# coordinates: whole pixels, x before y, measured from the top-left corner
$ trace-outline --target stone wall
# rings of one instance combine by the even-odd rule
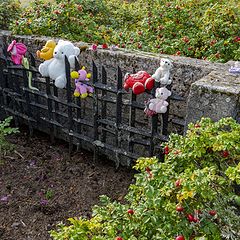
[[[195,121],[203,116],[209,116],[216,120],[225,116],[232,116],[239,119],[239,94],[240,82],[239,77],[227,73],[231,63],[222,64],[218,63],[212,63],[207,61],[176,56],[160,55],[136,51],[128,51],[124,49],[120,49],[115,51],[100,49],[94,52],[88,49],[80,55],[80,63],[90,70],[93,59],[99,68],[103,65],[107,69],[108,78],[114,85],[116,82],[116,71],[118,66],[122,69],[123,73],[141,70],[146,70],[152,75],[158,67],[160,58],[165,57],[172,59],[174,65],[171,74],[173,80],[172,93],[183,97],[187,100],[182,102],[174,101],[171,102],[170,113],[170,119],[172,123],[171,129],[174,131],[174,125],[183,125],[191,121]],[[42,47],[49,38],[44,37],[26,36],[12,36],[10,32],[6,31],[0,31],[0,42],[5,40],[8,44],[14,39],[20,42],[24,42],[28,46],[28,50],[33,53],[42,48]],[[77,46],[84,44],[80,42],[74,44]],[[231,97],[224,97],[228,95]]]

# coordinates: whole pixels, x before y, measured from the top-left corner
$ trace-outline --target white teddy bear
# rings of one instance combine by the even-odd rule
[[[161,84],[166,85],[167,85],[171,84],[172,80],[168,77],[170,77],[170,69],[171,69],[173,65],[172,62],[168,59],[162,58],[160,62],[160,66],[152,76],[155,80],[157,82],[161,82]]]
[[[167,110],[167,106],[169,105],[167,101],[165,100],[171,95],[171,91],[169,91],[166,87],[156,88],[155,96],[156,98],[150,100],[148,104],[148,109],[156,113],[165,113]]]
[[[53,58],[44,62],[40,64],[39,69],[40,74],[45,77],[49,77],[54,80],[55,80],[55,86],[59,88],[63,88],[65,87],[67,82],[66,78],[65,67],[65,56],[67,57],[71,68],[74,68],[75,62],[75,57],[76,57],[80,54],[80,50],[78,47],[74,47],[74,46],[71,42],[62,40],[59,40],[57,45],[54,49],[53,54]]]

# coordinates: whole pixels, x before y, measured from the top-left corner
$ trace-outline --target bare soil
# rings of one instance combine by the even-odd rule
[[[127,192],[129,184],[133,182],[133,170],[121,167],[116,171],[114,164],[108,159],[100,158],[94,163],[92,153],[85,151],[78,151],[69,156],[68,151],[68,145],[64,142],[58,141],[51,145],[48,136],[38,132],[32,137],[29,137],[26,131],[21,131],[21,133],[7,138],[15,146],[14,149],[0,158],[0,240],[41,240],[50,239],[48,231],[55,228],[57,223],[62,221],[66,223],[69,217],[84,216],[89,218],[91,215],[91,209],[99,200],[99,196],[105,194],[115,200],[122,201],[124,196]]]

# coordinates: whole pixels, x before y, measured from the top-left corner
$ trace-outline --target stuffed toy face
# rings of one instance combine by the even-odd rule
[[[172,68],[173,66],[172,62],[168,59],[162,58],[160,62],[160,66],[165,69],[168,70]]]
[[[81,50],[77,47],[74,47],[74,46],[71,42],[60,40],[59,41],[57,45],[54,49],[53,56],[55,59],[64,60],[64,56],[66,56],[68,57],[72,55],[79,55],[80,51]]]
[[[171,90],[170,92],[167,88],[163,87],[161,88],[157,88],[156,90],[155,97],[157,98],[166,100],[171,94]]]

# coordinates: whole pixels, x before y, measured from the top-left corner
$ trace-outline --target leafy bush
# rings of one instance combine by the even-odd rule
[[[95,206],[93,210],[93,216],[90,220],[73,218],[69,219],[70,227],[60,223],[57,231],[51,231],[51,236],[56,240],[78,239],[85,240],[89,239],[96,240],[140,240],[195,239],[201,240],[240,239],[239,194],[234,187],[239,184],[240,174],[239,166],[240,154],[240,125],[230,118],[226,118],[215,123],[207,118],[194,125],[190,124],[186,136],[172,134],[168,143],[164,148],[166,156],[164,162],[159,162],[158,158],[139,158],[134,168],[140,172],[135,175],[136,180],[135,184],[131,185],[126,198],[128,204],[122,204],[116,201],[112,202],[106,195],[101,197],[99,206]]]
[[[9,29],[9,27],[10,23],[15,21],[15,20],[20,14],[20,2],[16,0],[3,0],[5,1],[0,1],[0,29]]]
[[[8,150],[10,148],[10,144],[7,141],[5,137],[8,135],[13,134],[11,133],[16,133],[18,132],[17,128],[14,128],[10,127],[10,123],[12,119],[12,117],[9,117],[4,120],[5,121],[0,122],[0,155],[4,153],[4,151]]]
[[[240,56],[239,46],[240,42],[239,21],[240,23],[240,3],[236,0],[209,1],[205,0],[195,1],[191,0],[175,1],[160,0],[162,1],[151,0],[147,1],[143,0],[130,1],[114,0],[73,0],[65,1],[59,0],[54,4],[41,0],[35,2],[28,8],[24,10],[24,12],[18,20],[12,24],[12,29],[14,33],[23,34],[30,34],[54,36],[66,38],[70,40],[83,41],[91,43],[103,43],[114,44],[132,49],[138,49],[150,52],[180,55],[196,58],[201,58],[213,61],[225,62],[229,60],[239,60]]]

